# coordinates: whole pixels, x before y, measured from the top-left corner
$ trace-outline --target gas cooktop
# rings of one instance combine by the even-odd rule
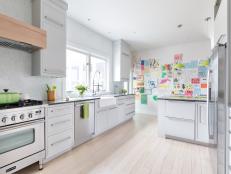
[[[24,107],[33,106],[42,105],[43,103],[43,101],[35,100],[20,100],[19,102],[12,104],[4,104],[0,105],[0,110],[7,109],[19,108]]]

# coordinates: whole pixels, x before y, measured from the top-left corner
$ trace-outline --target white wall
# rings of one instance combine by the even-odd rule
[[[170,46],[163,47],[150,50],[148,50],[140,52],[134,52],[133,55],[133,61],[134,61],[140,58],[144,59],[155,58],[160,60],[160,64],[173,63],[174,55],[174,54],[179,53],[183,53],[183,62],[187,62],[191,60],[206,59],[210,57],[211,53],[211,45],[210,40],[206,40],[204,41],[189,43],[187,43]],[[148,101],[152,102],[148,102],[148,105],[141,105],[139,101],[136,101],[136,112],[141,113],[156,115],[157,113],[157,104],[152,101],[152,96],[149,96]]]
[[[57,85],[57,98],[62,98],[64,94],[65,79],[48,78],[40,77],[35,77],[31,76],[32,56],[31,54],[18,50],[0,47],[0,89],[8,88],[13,91],[24,93],[28,93],[32,98],[37,99],[46,99],[46,84],[53,84]],[[81,25],[71,19],[68,19],[67,26],[67,32],[68,43],[81,49],[91,52],[93,52],[101,56],[108,57],[110,65],[109,69],[111,70],[112,64],[111,65],[112,51],[112,41]],[[28,23],[32,23],[32,6],[31,0],[0,0],[0,13],[10,16]],[[110,80],[112,74],[110,71]]]
[[[10,90],[19,92],[24,93],[28,93],[32,98],[37,99],[46,99],[46,89],[45,84],[57,84],[57,97],[60,98],[62,97],[62,87],[63,79],[53,79],[49,78],[35,77],[31,76],[32,56],[31,54],[13,49],[6,48],[0,47],[0,91],[5,88],[9,88]],[[7,15],[26,22],[31,24],[32,19],[32,15],[31,0],[0,0],[0,13]]]
[[[72,18],[68,18],[67,23],[67,39],[68,45],[90,53],[93,53],[99,56],[106,58],[108,61],[109,65],[108,70],[109,68],[109,74],[108,78],[109,82],[109,89],[112,90],[112,63],[112,41],[109,39],[82,25],[73,19]]]

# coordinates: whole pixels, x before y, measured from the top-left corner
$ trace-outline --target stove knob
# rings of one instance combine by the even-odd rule
[[[25,119],[24,118],[24,114],[21,114],[20,117],[21,120]]]
[[[17,116],[12,116],[11,119],[13,121],[15,121],[16,117]]]
[[[31,114],[30,112],[28,115],[29,118],[32,118],[33,116],[32,112]]]
[[[3,123],[6,123],[7,117],[3,117],[2,120]]]

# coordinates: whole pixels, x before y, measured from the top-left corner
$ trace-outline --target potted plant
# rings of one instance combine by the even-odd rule
[[[51,86],[50,87],[47,83],[47,97],[48,101],[55,101],[56,99],[56,86],[55,85]]]
[[[123,95],[126,95],[127,91],[126,89],[122,89],[121,92]]]
[[[79,85],[78,85],[75,87],[77,91],[78,91],[80,96],[83,97],[84,94],[87,90],[87,86],[81,84]]]

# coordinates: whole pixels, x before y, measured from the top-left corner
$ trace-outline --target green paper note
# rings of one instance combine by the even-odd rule
[[[156,102],[158,100],[158,96],[153,96],[153,100]]]
[[[142,86],[142,89],[141,87],[139,91],[142,95],[143,94],[145,90]]]
[[[145,104],[146,106],[147,102],[147,95],[146,94],[142,94],[141,97],[141,104]]]

